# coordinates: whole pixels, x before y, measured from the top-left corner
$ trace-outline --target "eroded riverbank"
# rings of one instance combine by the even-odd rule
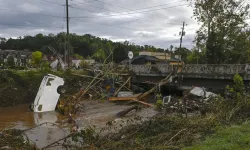
[[[0,128],[2,131],[8,129],[19,129],[26,130],[24,129],[35,128],[24,133],[30,138],[28,139],[34,143],[39,149],[53,142],[70,134],[71,126],[67,124],[63,124],[67,118],[67,116],[63,116],[56,112],[37,113],[31,112],[28,105],[19,105],[12,107],[6,107],[0,108],[0,114],[1,112],[0,121]],[[84,129],[91,127],[98,132],[102,131],[103,134],[114,132],[118,132],[122,127],[132,124],[135,124],[136,122],[130,122],[127,120],[132,120],[136,117],[139,117],[145,120],[154,116],[157,112],[152,109],[148,108],[143,109],[139,111],[133,111],[125,116],[124,118],[116,118],[116,114],[121,111],[131,106],[128,105],[122,105],[114,103],[108,102],[88,101],[84,103],[84,110],[73,116],[79,126],[79,130]],[[45,122],[54,123],[60,126],[60,128],[51,124],[45,124],[41,126],[35,127]],[[113,124],[112,128],[108,128],[107,123],[111,121]]]

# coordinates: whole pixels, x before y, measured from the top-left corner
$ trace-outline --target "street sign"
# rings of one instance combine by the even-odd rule
[[[133,52],[131,51],[129,51],[128,55],[129,59],[133,59]]]

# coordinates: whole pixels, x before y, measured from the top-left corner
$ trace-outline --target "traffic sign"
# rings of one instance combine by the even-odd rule
[[[129,59],[133,59],[133,52],[131,51],[129,51],[128,55]]]

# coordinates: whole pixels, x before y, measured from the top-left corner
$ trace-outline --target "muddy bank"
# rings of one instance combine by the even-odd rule
[[[3,71],[1,71],[0,74],[0,106],[3,107],[11,106],[20,104],[29,103],[33,101],[35,97],[41,81],[45,73],[37,73],[29,71],[25,72],[4,71]]]
[[[1,132],[0,133],[0,149],[7,149],[5,150],[12,149],[21,149],[30,150],[34,149],[34,145],[33,147],[32,144],[25,140],[24,138],[21,130],[17,130],[13,129],[12,130],[8,130]]]
[[[26,105],[22,105],[0,108],[0,127],[0,133],[5,131],[3,130],[16,129],[21,130],[32,129],[24,132],[32,143],[36,145],[36,147],[41,148],[46,146],[72,133],[71,132],[72,125],[67,122],[68,117],[55,112],[35,113],[28,110],[29,105],[25,104]],[[96,133],[102,135],[110,133],[116,133],[126,126],[139,123],[143,120],[147,120],[155,115],[157,112],[152,109],[148,108],[143,108],[138,111],[132,111],[122,118],[117,118],[116,114],[122,110],[132,107],[129,105],[122,105],[114,103],[107,101],[103,102],[99,101],[83,101],[85,107],[83,111],[77,114],[73,117],[77,124],[79,128],[79,134],[81,130],[86,131],[90,127],[94,129]],[[7,142],[2,146],[9,146]],[[142,118],[140,119],[137,122],[137,118]],[[21,145],[21,147],[25,147],[25,145]],[[47,122],[48,124],[43,124]],[[57,149],[62,149],[61,147]],[[58,126],[53,125],[57,124]],[[44,125],[38,126],[42,124]],[[12,137],[15,138],[15,136]]]
[[[65,85],[68,89],[67,94],[70,94],[76,92],[80,87],[80,85],[78,84],[80,80],[78,78],[71,75],[67,72],[61,73],[63,72],[57,72],[35,71],[13,71],[5,70],[0,72],[0,107],[4,107],[13,106],[21,104],[31,104],[34,100],[42,80],[45,75],[49,73],[52,74],[62,77],[65,79]]]

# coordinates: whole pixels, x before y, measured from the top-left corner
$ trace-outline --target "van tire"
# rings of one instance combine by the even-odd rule
[[[57,89],[57,93],[60,94],[65,94],[66,92],[66,91],[65,87],[61,85],[61,87],[60,85]]]

